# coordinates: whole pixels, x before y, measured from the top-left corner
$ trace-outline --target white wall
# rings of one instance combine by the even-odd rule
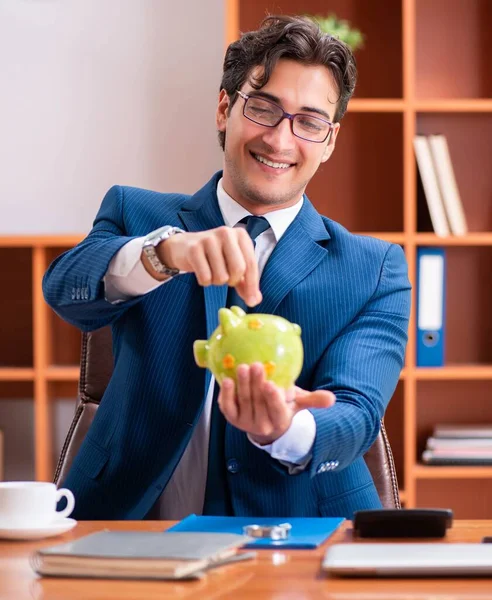
[[[216,138],[214,115],[220,81],[224,44],[224,0],[20,0],[0,0],[0,234],[57,233],[83,233],[88,231],[106,190],[115,183],[166,191],[195,192],[221,165],[222,157]]]

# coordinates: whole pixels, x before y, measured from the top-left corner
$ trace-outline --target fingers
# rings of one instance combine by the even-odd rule
[[[236,286],[237,292],[244,300],[248,306],[255,306],[262,301],[262,296],[259,287],[259,271],[258,266],[254,252],[254,247],[251,240],[245,230],[238,230],[238,243],[245,261],[245,269],[242,280]]]
[[[235,396],[236,395],[234,381],[230,378],[225,378],[222,382],[218,398],[219,407],[226,418],[233,424],[239,419],[239,411]]]
[[[190,266],[190,270],[195,273],[198,283],[202,286],[208,286],[212,284],[212,271],[209,265],[209,262],[205,254],[203,245],[199,244],[194,244],[190,246],[188,253],[188,261]]]
[[[316,390],[312,392],[307,392],[296,387],[296,393],[295,402],[299,410],[307,408],[328,408],[334,405],[336,400],[334,393],[326,390]]]
[[[252,421],[254,418],[254,409],[252,405],[251,398],[250,373],[250,368],[244,364],[239,364],[236,370],[237,382],[237,400],[239,415],[244,419],[248,419]]]
[[[263,386],[266,380],[265,371],[263,365],[260,363],[254,363],[250,369],[250,389],[252,409],[256,430],[259,435],[266,436],[270,435],[273,429],[271,421],[270,421],[265,403],[263,391]]]
[[[246,260],[243,255],[243,251],[239,243],[237,233],[231,229],[229,234],[224,235],[222,241],[222,250],[225,261],[228,274],[228,285],[235,288],[242,279],[246,271]]]
[[[263,387],[263,393],[264,401],[268,416],[274,431],[285,431],[289,428],[293,415],[292,411],[286,403],[285,392],[271,381],[266,381]]]
[[[195,234],[190,234],[185,238],[187,245],[187,251],[186,262],[192,272],[194,272],[200,285],[222,285],[227,284],[237,289],[239,295],[250,306],[254,306],[260,303],[262,298],[259,288],[259,276],[258,265],[255,257],[253,244],[249,236],[244,229],[234,229],[226,226]]]

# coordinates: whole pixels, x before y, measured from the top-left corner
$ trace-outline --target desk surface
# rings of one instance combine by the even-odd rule
[[[227,566],[209,572],[203,580],[187,582],[122,581],[49,578],[38,578],[29,566],[29,555],[37,548],[62,543],[105,528],[116,530],[138,530],[161,531],[171,523],[152,521],[114,521],[110,522],[81,522],[70,532],[57,537],[35,542],[0,541],[0,599],[28,600],[152,600],[196,598],[200,600],[232,599],[311,600],[418,600],[431,598],[435,600],[483,600],[492,598],[492,579],[402,580],[348,580],[327,578],[320,570],[321,558],[327,546],[334,543],[353,543],[351,522],[345,523],[324,546],[316,550],[258,551],[258,557],[254,560]],[[492,521],[458,521],[444,540],[448,542],[479,542],[484,535],[492,535]]]

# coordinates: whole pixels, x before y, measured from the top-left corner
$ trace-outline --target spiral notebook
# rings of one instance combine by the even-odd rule
[[[297,549],[313,549],[317,547],[330,537],[346,519],[339,517],[296,517],[292,518],[254,517],[232,517],[210,516],[199,516],[192,514],[167,530],[171,532],[203,532],[243,534],[243,527],[254,524],[263,525],[274,525],[288,522],[292,526],[288,539],[275,541],[267,538],[260,538],[246,544],[245,548],[274,548]]]

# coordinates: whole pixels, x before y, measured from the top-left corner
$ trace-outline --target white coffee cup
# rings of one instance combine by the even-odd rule
[[[46,526],[71,514],[75,504],[74,496],[71,491],[65,488],[57,489],[55,483],[30,481],[24,482],[15,482],[0,482],[0,528],[29,528]],[[57,503],[64,496],[67,501],[67,506],[61,511],[56,511]]]

